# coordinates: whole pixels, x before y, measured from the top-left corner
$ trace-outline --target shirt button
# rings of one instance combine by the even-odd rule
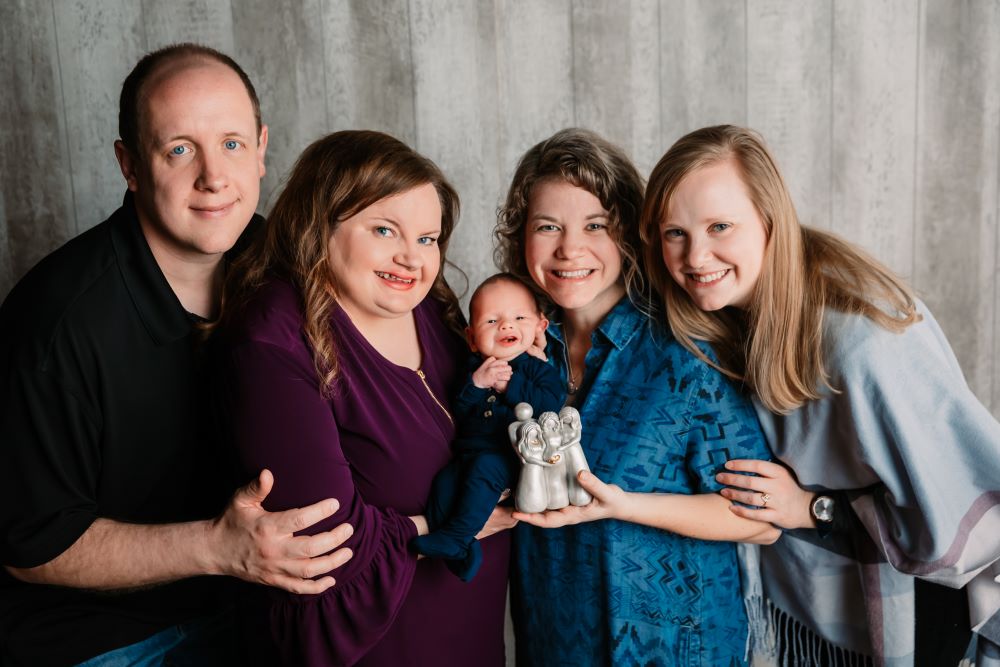
[[[484,412],[484,417],[486,417],[488,418],[492,416],[493,414],[494,413],[490,410],[488,410]]]
[[[496,401],[496,397],[495,395],[491,395],[486,399],[488,403],[492,403]]]

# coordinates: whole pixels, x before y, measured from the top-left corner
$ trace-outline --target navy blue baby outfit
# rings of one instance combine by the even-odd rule
[[[449,569],[465,581],[472,580],[479,568],[483,555],[475,536],[485,524],[503,491],[512,488],[517,480],[520,464],[508,437],[508,426],[515,421],[514,407],[523,401],[533,406],[535,419],[544,411],[559,412],[565,400],[564,386],[558,372],[550,365],[526,353],[508,361],[513,371],[505,393],[475,387],[471,375],[484,362],[477,354],[470,357],[465,383],[451,404],[459,434],[454,443],[454,458],[434,479],[425,513],[431,533],[413,539],[411,545],[420,554],[447,559]]]

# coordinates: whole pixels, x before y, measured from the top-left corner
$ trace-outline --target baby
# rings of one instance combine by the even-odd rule
[[[475,537],[485,524],[502,493],[512,487],[518,476],[519,462],[508,438],[508,425],[517,420],[513,410],[518,403],[527,402],[538,412],[560,410],[565,400],[564,387],[557,371],[544,361],[544,355],[533,346],[536,338],[548,325],[533,294],[524,283],[511,274],[501,273],[488,278],[473,293],[470,303],[470,325],[465,330],[472,353],[465,382],[452,403],[458,434],[454,444],[454,458],[435,478],[425,513],[431,532],[413,539],[411,545],[419,554],[446,559],[451,570],[464,581],[472,580],[482,561],[481,549]]]

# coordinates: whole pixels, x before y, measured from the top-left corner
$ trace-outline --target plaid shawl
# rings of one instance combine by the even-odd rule
[[[801,485],[813,491],[846,490],[854,513],[855,529],[821,539],[814,530],[789,531],[774,545],[760,551],[764,604],[755,611],[755,651],[776,657],[781,643],[795,648],[795,664],[818,664],[823,655],[833,664],[857,664],[865,656],[879,665],[912,665],[914,645],[913,575],[955,588],[967,586],[973,630],[979,635],[979,666],[1000,665],[995,645],[1000,645],[1000,425],[973,395],[937,322],[920,302],[923,320],[898,334],[884,330],[866,318],[830,311],[824,321],[827,368],[836,391],[787,415],[775,415],[756,404],[762,427],[776,457],[793,469]]]

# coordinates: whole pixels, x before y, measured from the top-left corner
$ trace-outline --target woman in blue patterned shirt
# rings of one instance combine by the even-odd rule
[[[772,543],[780,533],[768,525],[735,516],[714,477],[728,459],[770,457],[752,406],[721,373],[700,361],[644,313],[652,302],[646,294],[638,233],[643,181],[621,150],[588,131],[566,129],[530,149],[520,162],[498,221],[497,263],[536,287],[551,307],[548,354],[568,386],[569,402],[580,410],[584,425],[583,446],[594,474],[581,473],[580,482],[596,498],[591,504],[537,515],[518,514],[511,582],[518,665],[744,665],[747,627],[735,541]]]

